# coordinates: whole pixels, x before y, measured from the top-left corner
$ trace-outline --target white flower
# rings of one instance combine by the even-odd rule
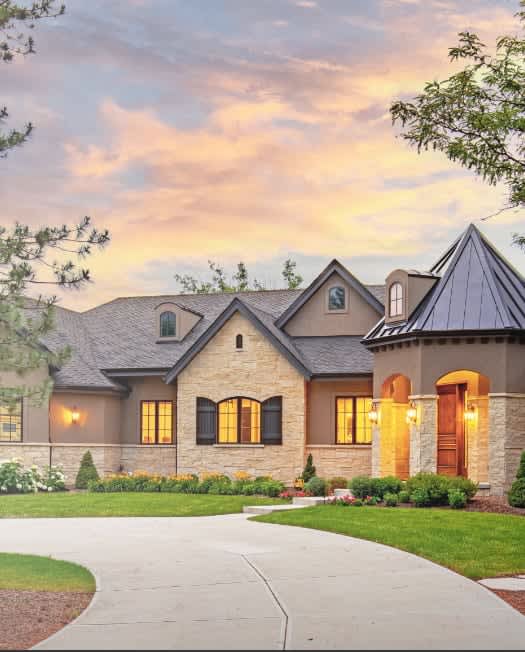
[[[16,486],[16,488],[20,490],[21,488],[22,490],[22,485],[19,483],[17,483]]]
[[[47,488],[48,492],[52,492],[53,490],[53,488],[51,487],[49,487]]]

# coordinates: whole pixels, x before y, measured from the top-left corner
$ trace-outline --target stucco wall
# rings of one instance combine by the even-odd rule
[[[338,274],[334,273],[330,277],[292,318],[286,325],[285,329],[291,336],[315,336],[321,334],[325,336],[346,335],[362,335],[369,331],[381,316],[378,312],[374,309],[352,288],[346,284]],[[346,312],[331,312],[327,310],[327,296],[328,288],[338,285],[346,288],[347,306]]]
[[[49,435],[48,400],[41,405],[34,405],[29,399],[24,399],[22,405],[22,438],[24,442],[48,442]],[[14,372],[1,372],[0,381],[3,387],[37,386],[49,378],[47,367],[43,367],[20,375]],[[0,456],[2,456],[2,452],[1,448],[5,443],[0,441]]]
[[[121,410],[121,400],[120,396],[74,392],[64,392],[56,391],[51,397],[49,414],[51,441],[58,443],[79,443],[118,444],[120,440]],[[74,408],[79,412],[79,420],[77,424],[72,423],[71,416]]]
[[[127,384],[130,389],[130,393],[128,397],[122,399],[121,418],[121,442],[125,444],[140,444],[140,409],[141,401],[146,400],[169,400],[173,401],[174,416],[173,420],[174,426],[173,441],[175,444],[176,438],[176,385],[166,385],[161,377],[144,377],[140,378],[131,378],[127,379]]]
[[[269,475],[290,483],[302,470],[304,462],[305,422],[305,389],[303,377],[247,319],[236,313],[181,373],[178,378],[178,399],[177,420],[179,472],[221,471],[230,474],[238,470],[244,470],[256,475]],[[283,396],[283,444],[275,446],[249,445],[196,446],[196,397],[206,397],[216,402],[232,396],[243,396],[262,401],[273,396]],[[243,334],[244,350],[238,351],[235,347],[235,335]]]

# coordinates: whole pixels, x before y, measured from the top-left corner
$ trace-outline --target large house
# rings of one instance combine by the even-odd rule
[[[421,470],[468,476],[495,495],[505,492],[514,477],[520,453],[525,447],[525,281],[472,224],[427,273],[398,269],[388,276],[385,286],[365,285],[334,259],[306,289],[196,295],[123,297],[81,313],[57,307],[56,327],[44,344],[52,349],[70,344],[72,358],[59,370],[43,370],[20,379],[4,376],[2,383],[32,383],[52,374],[54,387],[48,404],[36,408],[24,400],[13,414],[4,408],[0,415],[0,457],[21,457],[25,462],[60,464],[73,479],[83,453],[89,449],[100,472],[145,470],[165,474],[211,471],[269,474],[290,484],[299,475],[310,452],[319,475],[351,477],[360,474],[409,476]]]

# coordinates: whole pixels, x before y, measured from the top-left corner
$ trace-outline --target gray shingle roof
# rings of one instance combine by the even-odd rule
[[[294,337],[294,344],[301,354],[306,364],[311,371],[313,375],[364,374],[371,374],[373,369],[373,354],[366,349],[361,342],[361,336],[339,336],[321,337]]]
[[[445,273],[436,283],[406,322],[387,324],[382,319],[365,337],[365,342],[409,334],[428,333],[525,330],[525,280],[486,239],[472,223],[449,253],[453,253]]]

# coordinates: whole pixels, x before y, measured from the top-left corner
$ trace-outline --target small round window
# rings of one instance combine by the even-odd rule
[[[345,288],[340,286],[336,286],[329,289],[328,300],[328,310],[345,310],[346,306],[346,295]]]

